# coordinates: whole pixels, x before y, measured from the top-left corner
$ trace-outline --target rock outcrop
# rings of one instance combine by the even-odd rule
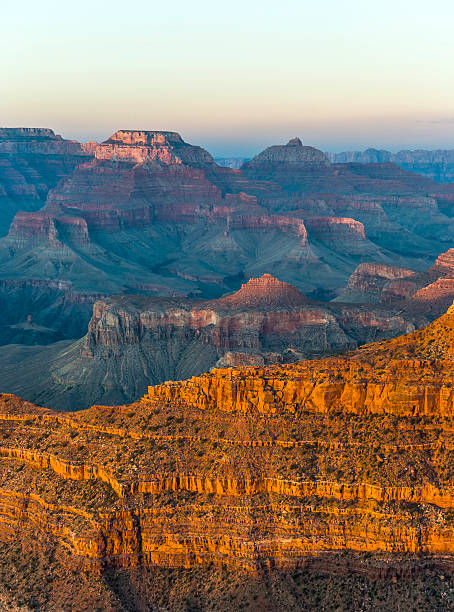
[[[9,237],[19,243],[40,242],[44,241],[53,247],[63,247],[63,242],[68,239],[75,244],[86,244],[90,242],[87,223],[85,219],[80,217],[72,217],[68,215],[60,217],[55,217],[45,212],[24,213],[18,212],[15,217],[9,231]]]
[[[282,308],[308,304],[309,300],[295,287],[287,283],[280,281],[269,274],[265,274],[258,278],[251,278],[247,283],[243,284],[239,290],[233,294],[218,300],[217,304],[235,305],[241,308],[258,307],[262,306],[268,308],[273,306]]]
[[[454,305],[451,305],[446,314],[437,319],[424,329],[415,331],[408,335],[398,337],[385,343],[378,343],[374,345],[366,345],[359,352],[359,359],[366,359],[375,366],[382,364],[384,359],[399,359],[404,360],[415,359],[414,368],[428,368],[428,372],[433,371],[441,382],[445,371],[450,371],[450,365],[454,357]],[[436,410],[437,401],[441,412],[449,411],[449,398],[450,394],[448,381],[444,381],[440,389],[439,396],[434,398],[435,403],[430,410]],[[426,397],[426,408],[427,401],[431,401]],[[444,401],[448,403],[445,407]]]
[[[444,277],[454,278],[454,249],[449,249],[447,252],[443,253],[438,256],[434,265],[429,271]]]
[[[376,303],[382,301],[402,300],[410,297],[418,290],[418,284],[413,280],[416,275],[416,271],[385,264],[371,263],[361,263],[352,275],[344,291],[336,300],[342,302],[363,303]]]
[[[414,315],[418,312],[426,317],[435,318],[444,313],[454,299],[454,250],[451,249],[439,256],[433,265],[424,272],[420,272],[399,267],[376,263],[361,263],[350,278],[346,288],[334,301],[345,303],[389,304],[393,308],[408,315],[411,311]]]
[[[28,154],[47,155],[78,156],[85,157],[85,152],[81,144],[76,141],[63,139],[60,135],[56,135],[53,130],[46,128],[0,128],[0,154],[21,154],[30,155]]]
[[[296,137],[292,139],[285,145],[277,145],[269,147],[244,164],[247,169],[251,169],[263,166],[269,164],[282,164],[300,167],[313,166],[328,166],[330,162],[324,153],[313,147],[303,145],[300,139]]]
[[[212,156],[206,151],[200,147],[187,144],[178,133],[166,131],[153,131],[119,130],[107,140],[97,146],[94,151],[95,158],[139,163],[150,162],[160,162],[168,165],[183,164],[196,167],[214,163]]]

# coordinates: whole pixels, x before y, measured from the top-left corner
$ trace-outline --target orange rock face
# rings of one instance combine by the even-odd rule
[[[189,566],[211,563],[254,570],[265,567],[295,568],[309,555],[346,550],[386,554],[389,564],[399,555],[421,554],[448,563],[454,553],[454,505],[453,460],[454,368],[451,358],[454,345],[454,312],[450,312],[427,328],[396,340],[369,345],[349,356],[283,366],[218,369],[190,380],[151,387],[146,397],[132,405],[116,407],[96,406],[77,413],[65,414],[39,408],[8,394],[0,397],[0,536],[6,540],[41,530],[87,567],[148,565]]]

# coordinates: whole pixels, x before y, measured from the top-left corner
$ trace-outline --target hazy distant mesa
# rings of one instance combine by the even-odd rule
[[[454,182],[454,149],[447,149],[427,150],[423,149],[409,150],[402,150],[396,153],[381,149],[369,148],[363,151],[347,151],[336,153],[326,152],[326,156],[333,163],[359,163],[363,164],[391,162],[406,170],[412,171],[432,179],[440,183]],[[238,169],[251,158],[243,157],[216,157],[215,160],[219,165]]]

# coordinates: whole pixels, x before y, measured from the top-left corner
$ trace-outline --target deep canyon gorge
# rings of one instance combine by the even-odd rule
[[[1,128],[0,139],[0,580],[0,603],[6,610],[290,609],[352,609],[453,609],[454,534],[453,430],[454,374],[454,175],[450,151],[370,151],[328,155],[294,137],[287,144],[271,146],[241,164],[226,160],[220,165],[204,148],[186,143],[176,131],[119,130],[102,142],[78,143],[41,128]]]

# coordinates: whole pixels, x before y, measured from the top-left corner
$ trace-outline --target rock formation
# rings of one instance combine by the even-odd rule
[[[447,277],[454,278],[454,249],[449,249],[448,251],[438,256],[434,265],[430,271],[438,274],[442,276]]]
[[[292,139],[285,145],[277,145],[269,147],[244,164],[247,169],[259,168],[264,165],[273,164],[282,164],[302,167],[311,166],[328,166],[330,163],[326,155],[319,150],[313,147],[303,145],[300,139],[297,137]]]
[[[389,304],[401,312],[418,312],[429,318],[434,318],[444,313],[454,298],[454,250],[451,249],[440,255],[429,269],[423,272],[377,263],[361,263],[351,276],[345,290],[333,301],[352,303]]]
[[[341,302],[366,303],[374,303],[382,301],[400,300],[408,298],[416,292],[418,288],[418,284],[413,280],[416,275],[415,271],[395,266],[371,262],[371,263],[361,263],[352,275],[344,291],[336,300]]]
[[[49,191],[56,185],[59,180],[69,175],[79,163],[88,160],[90,156],[86,153],[78,142],[64,139],[49,129],[35,128],[0,128],[0,202],[1,206],[0,221],[0,235],[5,235],[15,213],[19,211],[35,211],[42,207]]]
[[[2,370],[4,388],[20,395],[26,399],[60,409],[79,409],[95,403],[119,403],[132,401],[142,396],[149,384],[185,378],[202,373],[214,367],[287,363],[339,353],[377,339],[390,338],[425,324],[437,315],[425,317],[418,309],[409,309],[404,315],[396,313],[386,304],[363,305],[313,302],[291,285],[266,274],[259,278],[251,279],[236,292],[217,300],[174,299],[140,296],[116,296],[99,300],[95,303],[87,334],[80,340],[20,351],[17,347],[3,347],[0,351],[0,366]],[[61,327],[65,320],[64,313],[58,314]],[[48,321],[44,311],[39,320]],[[24,327],[23,316],[19,327]],[[431,311],[430,302],[425,309]]]
[[[95,158],[139,163],[150,162],[158,162],[170,165],[183,163],[190,166],[201,166],[214,163],[212,156],[202,148],[185,143],[179,134],[175,132],[157,131],[147,131],[119,130],[108,139],[94,149]]]
[[[270,306],[281,307],[290,307],[307,304],[309,301],[300,291],[288,283],[280,281],[269,274],[265,274],[258,278],[252,278],[235,293],[219,300],[217,304],[235,305],[245,308],[252,307],[264,307],[269,308]]]
[[[71,156],[84,156],[84,151],[80,143],[76,141],[63,139],[60,135],[56,135],[51,129],[45,128],[0,128],[0,154],[18,154],[56,155]]]
[[[187,143],[175,132],[120,130],[102,143],[88,143],[85,147],[53,135],[52,131],[18,131],[9,132],[9,163],[21,164],[22,146],[47,163],[57,155],[59,160],[52,184],[48,181],[39,188],[39,198],[17,212],[7,237],[0,240],[0,278],[22,278],[69,282],[80,291],[98,293],[142,291],[159,295],[198,295],[209,299],[239,288],[242,279],[269,272],[308,294],[334,296],[340,292],[359,263],[370,261],[418,270],[426,270],[443,248],[453,245],[454,227],[451,211],[453,190],[388,163],[372,164],[330,164],[323,153],[294,139],[286,145],[270,147],[242,166],[241,170],[218,166],[207,151]],[[12,177],[8,184],[16,190],[24,189],[24,181]],[[71,170],[67,175],[61,167],[63,163]]]
[[[0,355],[4,349],[2,345],[37,345],[41,348],[46,345],[64,340],[80,338],[86,332],[95,301],[101,298],[102,294],[95,294],[75,292],[70,284],[62,281],[50,281],[11,279],[0,281],[0,347]],[[25,372],[16,372],[22,380],[26,380],[27,376]],[[14,346],[13,352],[20,351],[20,346]]]

